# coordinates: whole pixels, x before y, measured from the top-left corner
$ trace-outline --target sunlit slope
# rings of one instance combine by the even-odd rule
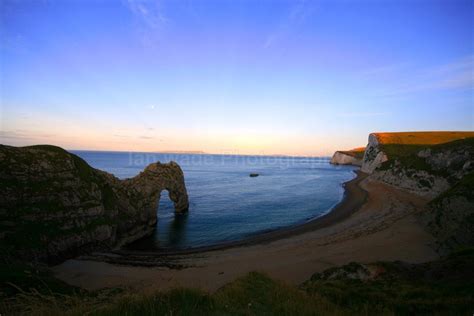
[[[373,133],[377,139],[380,144],[389,144],[412,145],[433,145],[445,143],[461,139],[469,138],[474,136],[474,131],[458,131],[454,132],[446,131],[430,131],[428,132],[400,132],[378,133]]]

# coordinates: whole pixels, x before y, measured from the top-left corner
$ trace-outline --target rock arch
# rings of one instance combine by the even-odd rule
[[[128,190],[140,195],[141,202],[144,204],[142,209],[150,218],[156,222],[156,211],[158,207],[161,193],[163,190],[167,190],[171,201],[173,201],[176,213],[182,213],[188,211],[189,205],[189,201],[184,179],[184,175],[181,168],[177,163],[172,161],[168,163],[162,163],[158,162],[148,165],[145,170],[135,177],[124,181]]]

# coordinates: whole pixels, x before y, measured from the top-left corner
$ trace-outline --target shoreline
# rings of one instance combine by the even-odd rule
[[[151,253],[98,253],[69,260],[51,268],[54,275],[61,280],[69,284],[90,290],[118,287],[128,287],[139,290],[164,290],[180,287],[198,288],[212,292],[241,276],[253,271],[263,272],[274,278],[296,285],[308,280],[314,273],[323,271],[331,267],[343,265],[353,261],[364,263],[399,260],[411,263],[420,263],[437,259],[439,256],[433,248],[435,238],[427,232],[416,216],[426,206],[427,199],[372,179],[362,174],[345,184],[346,193],[342,201],[328,214],[305,224],[266,234],[237,243],[197,249],[185,252]]]
[[[223,250],[236,247],[251,246],[259,244],[263,244],[298,235],[333,225],[347,218],[356,212],[366,203],[368,195],[367,191],[360,187],[360,182],[364,180],[368,175],[359,170],[353,170],[356,174],[355,178],[343,183],[344,193],[342,200],[337,204],[327,213],[322,216],[301,224],[297,224],[263,233],[259,233],[254,236],[248,237],[240,240],[227,242],[206,246],[181,249],[170,249],[147,251],[122,249],[110,251],[110,253],[121,255],[146,256],[163,256],[195,254],[200,253]]]

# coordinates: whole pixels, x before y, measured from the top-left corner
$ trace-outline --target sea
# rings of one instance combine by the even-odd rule
[[[158,221],[154,233],[127,246],[130,250],[164,250],[200,247],[241,240],[262,233],[304,223],[327,213],[342,200],[344,193],[343,183],[355,177],[354,167],[330,165],[328,157],[300,157],[192,154],[122,152],[71,151],[87,162],[93,167],[110,173],[121,179],[137,176],[149,163],[158,161],[163,162],[176,161],[183,170],[190,203],[189,212],[182,214],[175,214],[173,204],[169,198],[167,190],[162,192],[157,210]],[[250,177],[250,173],[258,173],[258,177]]]

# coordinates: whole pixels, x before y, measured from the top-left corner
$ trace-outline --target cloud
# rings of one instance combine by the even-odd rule
[[[389,115],[392,113],[386,112],[346,112],[348,113],[341,112],[343,113],[339,113],[338,116],[343,117],[365,117],[384,116]]]
[[[17,130],[15,131],[0,131],[0,139],[21,140],[35,140],[54,137],[57,136],[53,134],[41,133],[30,131]]]
[[[158,44],[166,27],[170,20],[165,14],[161,2],[157,0],[125,0],[124,4],[132,14],[137,22],[136,27],[137,36],[142,43],[142,45],[148,49],[154,49],[159,47]]]
[[[474,89],[474,56],[467,56],[451,62],[427,67],[422,67],[416,68],[404,66],[389,65],[384,67],[377,68],[361,73],[361,79],[379,81],[382,79],[390,87],[376,93],[379,96],[394,96],[410,94],[427,91],[460,90],[469,90]]]
[[[363,78],[372,78],[376,77],[377,79],[381,77],[382,76],[390,76],[401,71],[402,71],[406,70],[409,65],[408,63],[405,62],[401,63],[397,63],[385,65],[378,66],[364,70],[359,74]]]
[[[164,15],[162,7],[161,2],[156,0],[155,1],[131,0],[127,0],[126,5],[133,14],[145,25],[149,28],[155,30],[159,29],[169,21],[167,17]]]
[[[268,35],[263,42],[264,49],[269,48],[275,44],[279,40],[287,36],[297,27],[305,22],[307,18],[313,14],[314,10],[313,2],[304,0],[296,1],[295,0],[295,4],[290,8],[288,15],[284,20],[282,24],[278,27],[276,31]]]

